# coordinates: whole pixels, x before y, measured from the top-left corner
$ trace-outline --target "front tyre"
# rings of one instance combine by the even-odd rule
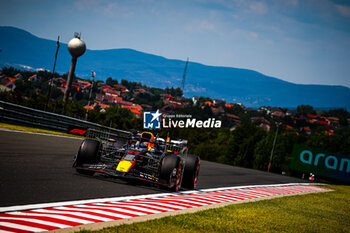
[[[99,152],[101,144],[99,141],[90,139],[85,139],[81,144],[74,163],[73,166],[76,167],[76,171],[79,173],[88,175],[92,175],[96,172],[89,170],[84,169],[82,168],[78,168],[80,167],[84,164],[93,164],[98,163],[100,158],[100,154]]]
[[[187,189],[195,189],[198,181],[199,172],[200,168],[200,158],[197,156],[189,154],[187,154],[184,158],[185,162],[184,175],[183,173],[182,187],[186,188]]]

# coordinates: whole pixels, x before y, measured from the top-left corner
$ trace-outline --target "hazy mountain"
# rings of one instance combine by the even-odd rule
[[[226,67],[207,66],[198,63],[190,62],[187,71],[185,93],[186,97],[197,96],[208,96],[212,98],[224,99],[230,102],[239,102],[249,107],[272,106],[295,107],[301,104],[309,104],[315,107],[330,108],[341,107],[350,109],[350,88],[342,86],[316,85],[303,85],[286,82],[251,70]],[[109,50],[87,50],[85,54],[77,60],[76,75],[82,78],[89,78],[92,69],[96,72],[96,79],[104,80],[110,77],[120,80],[125,79],[138,82],[155,87],[175,87],[180,86],[185,65],[185,61],[170,59],[129,49],[113,49]],[[0,66],[9,65],[17,67],[38,69],[40,68],[52,70],[56,48],[56,41],[39,38],[23,30],[12,27],[0,27]],[[55,72],[68,73],[71,58],[67,50],[67,45],[61,43]]]

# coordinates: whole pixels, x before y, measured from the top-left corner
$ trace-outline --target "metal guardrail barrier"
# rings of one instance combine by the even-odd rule
[[[0,122],[32,127],[60,132],[68,133],[74,128],[78,129],[77,132],[79,132],[79,129],[84,129],[80,132],[91,130],[106,133],[112,136],[119,137],[128,137],[131,133],[127,131],[120,130],[94,123],[86,121],[63,115],[43,111],[2,101],[0,101]]]

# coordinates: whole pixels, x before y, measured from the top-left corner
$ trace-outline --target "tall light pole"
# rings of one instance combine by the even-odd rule
[[[281,123],[276,123],[277,128],[274,139],[272,149],[270,154],[270,158],[267,172],[271,171],[270,170],[271,165],[272,161],[272,159],[274,151],[277,138],[279,127]]]
[[[52,76],[49,83],[49,90],[47,100],[45,107],[44,111],[45,110],[46,112],[46,109],[49,103],[51,96],[52,81],[54,73],[55,73],[55,69],[56,65],[57,57],[59,49],[60,46],[59,41],[60,36],[58,36],[56,48],[56,52],[55,56],[53,69],[52,72]]]
[[[91,99],[92,92],[93,86],[94,78],[96,74],[93,70],[91,73],[92,80],[92,84],[90,90],[88,103],[88,107],[87,107],[85,116],[85,120],[87,120],[89,108]]]
[[[187,61],[186,62],[184,71],[182,81],[181,87],[182,89],[183,95],[184,97],[184,92],[185,82],[187,70],[188,65],[189,61],[189,57],[187,57]]]
[[[67,83],[65,91],[63,101],[65,106],[67,103],[70,92],[76,65],[77,61],[77,58],[84,54],[86,50],[86,47],[85,42],[80,39],[80,34],[76,33],[74,34],[75,38],[72,39],[68,44],[68,50],[72,57],[71,64],[67,80]]]

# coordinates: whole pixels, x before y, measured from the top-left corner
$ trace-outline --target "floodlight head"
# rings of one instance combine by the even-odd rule
[[[69,41],[68,45],[68,49],[70,53],[73,58],[77,58],[84,54],[86,50],[86,46],[84,41],[83,41],[79,38],[76,37]]]
[[[80,39],[81,37],[81,33],[75,32],[74,35],[74,37]]]

